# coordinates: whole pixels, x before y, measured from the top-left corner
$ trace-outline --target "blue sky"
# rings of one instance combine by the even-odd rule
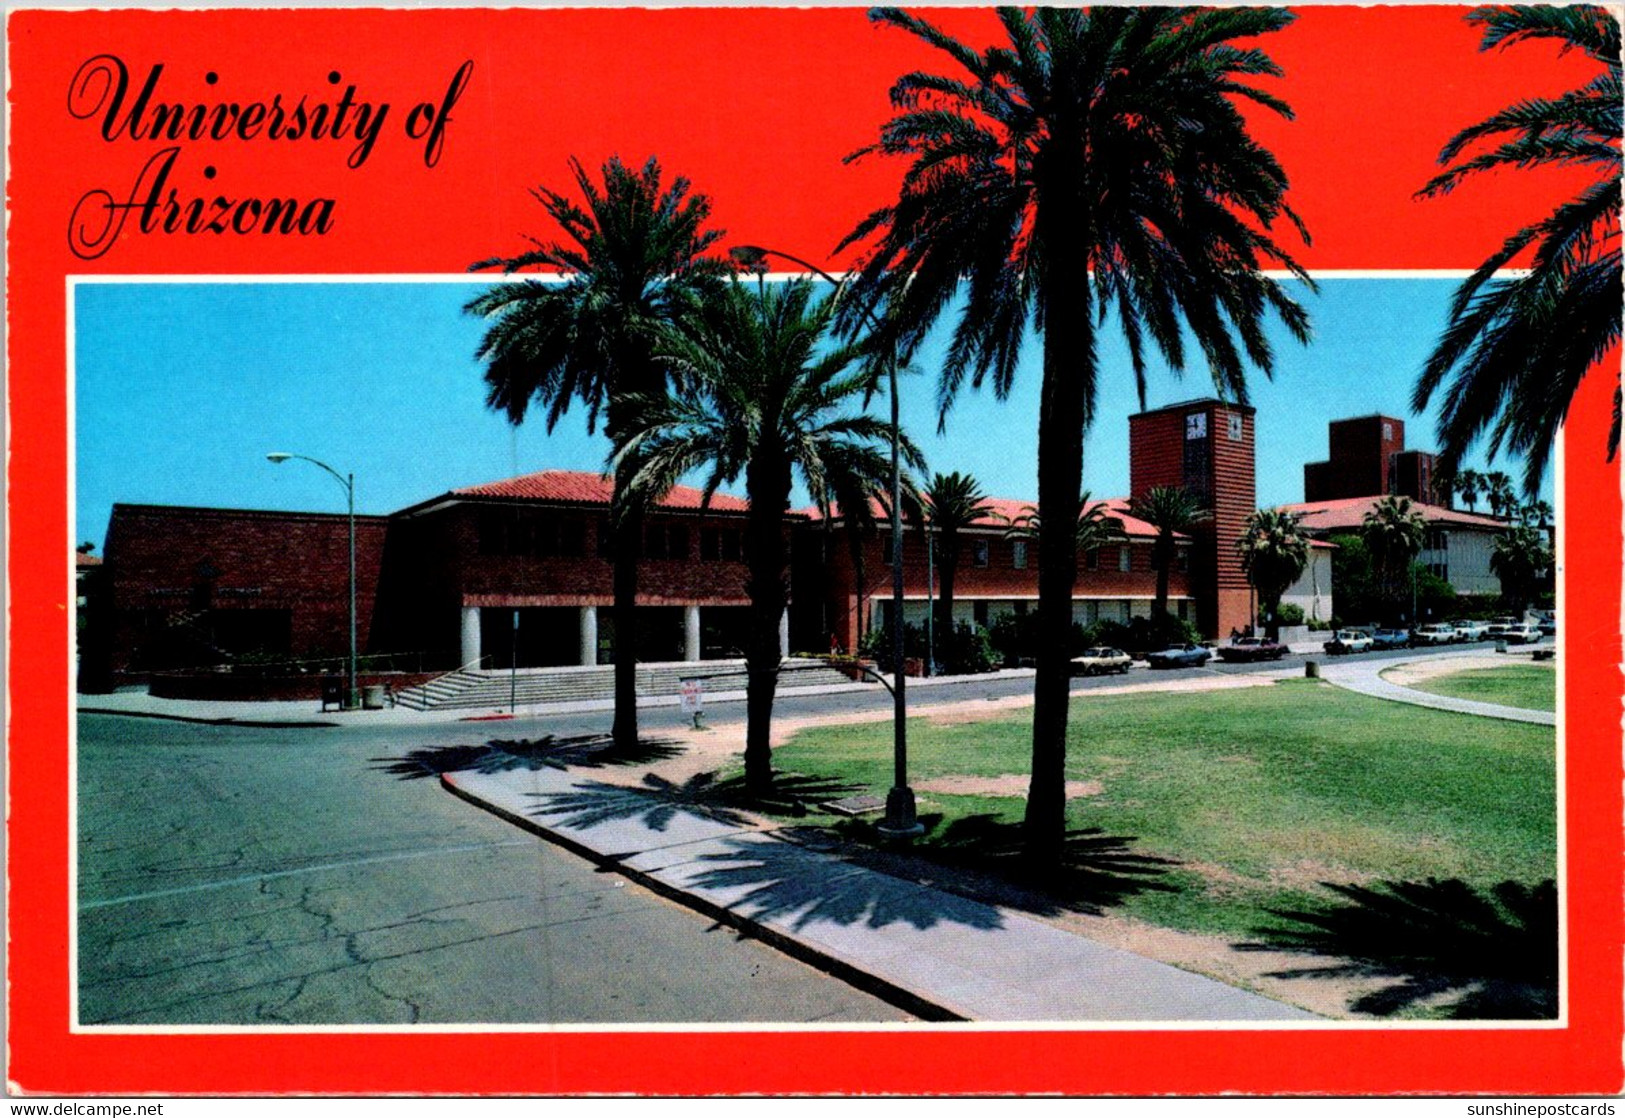
[[[550,437],[539,419],[516,429],[485,407],[481,368],[472,357],[483,327],[460,306],[489,283],[88,283],[75,288],[76,538],[102,544],[113,502],[343,511],[343,491],[326,474],[304,463],[269,464],[267,451],[307,454],[357,477],[358,511],[384,514],[456,487],[548,468],[597,470],[603,466],[608,441],[586,433],[585,412],[574,408]],[[1316,335],[1309,347],[1281,339],[1273,382],[1255,375],[1249,389],[1257,410],[1258,498],[1265,506],[1302,500],[1302,464],[1325,458],[1328,420],[1379,411],[1405,419],[1408,446],[1433,450],[1434,415],[1412,416],[1408,402],[1416,374],[1441,324],[1455,280],[1322,278],[1319,294],[1304,294]],[[903,420],[937,470],[972,472],[991,495],[1033,499],[1039,360],[1036,340],[1031,340],[1014,392],[1002,403],[985,391],[962,394],[942,435],[936,434],[936,367],[946,322],[902,382]],[[1127,416],[1138,409],[1122,339],[1103,333],[1098,417],[1086,443],[1085,484],[1097,497],[1127,493]],[[1159,367],[1150,375],[1149,406],[1212,394],[1204,367],[1191,368],[1181,380]],[[1504,459],[1495,465],[1517,478],[1517,462]]]

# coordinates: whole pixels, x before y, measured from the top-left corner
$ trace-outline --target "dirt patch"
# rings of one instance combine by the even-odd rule
[[[1443,656],[1416,661],[1381,672],[1381,679],[1394,685],[1410,687],[1440,677],[1466,671],[1494,669],[1512,664],[1532,664],[1555,672],[1555,663],[1546,662],[1536,663],[1524,657],[1508,658],[1475,655],[1471,656]]]
[[[1028,776],[1017,774],[1005,774],[995,777],[955,776],[918,781],[914,786],[921,791],[934,793],[1018,798],[1026,795],[1031,780]],[[1105,789],[1100,781],[1067,781],[1065,794],[1068,799],[1100,795]]]

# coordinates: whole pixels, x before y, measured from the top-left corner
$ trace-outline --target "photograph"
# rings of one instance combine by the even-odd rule
[[[1625,1087],[1620,727],[1620,14],[1616,7],[1576,6],[107,10],[9,9],[8,1085],[16,1094],[1589,1095]]]

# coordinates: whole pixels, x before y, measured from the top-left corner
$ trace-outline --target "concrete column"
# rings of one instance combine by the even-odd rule
[[[579,639],[578,662],[581,666],[595,666],[597,662],[598,628],[596,606],[587,605],[579,608]]]
[[[789,656],[789,617],[788,608],[782,613],[779,623],[779,650],[781,658]]]
[[[481,640],[480,607],[463,607],[461,622],[461,642],[460,665],[469,666],[482,655]]]
[[[701,634],[700,607],[694,604],[684,606],[684,661],[695,662],[701,660]]]

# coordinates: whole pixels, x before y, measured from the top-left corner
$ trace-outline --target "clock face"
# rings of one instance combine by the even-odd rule
[[[1204,412],[1186,416],[1186,438],[1190,440],[1205,438],[1207,434],[1207,416]]]

